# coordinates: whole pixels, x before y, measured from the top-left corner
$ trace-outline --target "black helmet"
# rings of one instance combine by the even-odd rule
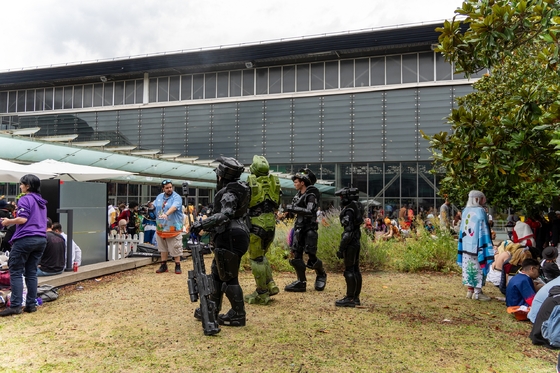
[[[304,168],[299,170],[296,174],[292,176],[292,181],[298,179],[301,181],[303,181],[306,186],[312,185],[316,183],[317,179],[313,172],[308,168]]]
[[[348,204],[352,201],[358,201],[359,199],[359,192],[358,188],[349,187],[345,187],[335,192],[335,196],[340,196],[343,205],[347,205]]]
[[[244,165],[235,159],[231,157],[223,157],[223,156],[215,161],[221,162],[214,170],[217,176],[228,182],[238,181],[244,170]],[[218,181],[218,186],[221,188],[225,183]]]

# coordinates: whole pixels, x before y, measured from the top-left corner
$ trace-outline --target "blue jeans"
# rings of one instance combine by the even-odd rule
[[[30,306],[36,305],[37,291],[38,282],[37,279],[37,267],[47,243],[46,237],[40,236],[27,236],[14,241],[10,253],[8,263],[10,275],[11,290],[10,307],[14,308],[23,306],[23,276],[25,276],[25,282],[27,287],[26,304]]]

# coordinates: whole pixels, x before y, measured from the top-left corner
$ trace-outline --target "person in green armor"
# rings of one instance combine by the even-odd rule
[[[279,206],[281,194],[280,183],[277,176],[269,174],[269,164],[264,156],[254,155],[247,182],[251,190],[251,197],[248,214],[250,221],[249,227],[250,231],[250,243],[248,251],[252,270],[256,283],[256,290],[251,294],[244,296],[246,303],[266,305],[270,302],[270,297],[279,293],[279,288],[273,280],[271,267],[266,256],[275,234],[276,219],[275,212]]]

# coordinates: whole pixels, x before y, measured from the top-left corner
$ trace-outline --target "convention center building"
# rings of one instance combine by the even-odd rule
[[[289,175],[306,166],[314,171],[323,187],[324,204],[336,203],[334,190],[349,185],[359,188],[362,200],[396,208],[404,204],[425,208],[442,204],[436,188],[443,173],[433,173],[428,142],[419,133],[431,134],[450,130],[446,118],[456,104],[455,99],[472,91],[472,84],[480,75],[467,79],[461,74],[454,74],[453,66],[433,50],[438,41],[437,22],[389,27],[146,55],[5,71],[0,73],[0,105],[1,131],[41,128],[33,136],[51,137],[73,135],[72,142],[101,144],[103,151],[134,151],[137,156],[169,162],[208,163],[222,155],[234,157],[249,167],[254,155],[265,155],[273,171],[289,182]],[[148,188],[122,181],[110,184],[109,195],[117,200],[143,200],[152,198],[161,191],[157,185]],[[211,202],[212,189],[199,188],[196,193],[200,203]],[[286,203],[296,191],[287,187],[283,194]]]

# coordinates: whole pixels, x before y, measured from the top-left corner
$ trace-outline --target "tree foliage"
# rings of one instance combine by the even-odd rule
[[[444,168],[447,176],[442,180],[440,191],[458,203],[464,202],[469,190],[478,189],[485,193],[490,204],[498,208],[512,207],[526,210],[551,205],[560,192],[556,175],[560,173],[560,158],[555,148],[560,142],[559,122],[560,118],[560,79],[557,68],[559,7],[553,0],[517,1],[466,0],[456,13],[462,20],[455,18],[437,29],[440,33],[438,51],[444,55],[447,61],[454,63],[457,71],[468,75],[490,67],[492,74],[486,74],[473,85],[474,92],[458,99],[458,106],[448,118],[453,133],[442,132],[432,136],[423,136],[430,141],[436,168]]]

